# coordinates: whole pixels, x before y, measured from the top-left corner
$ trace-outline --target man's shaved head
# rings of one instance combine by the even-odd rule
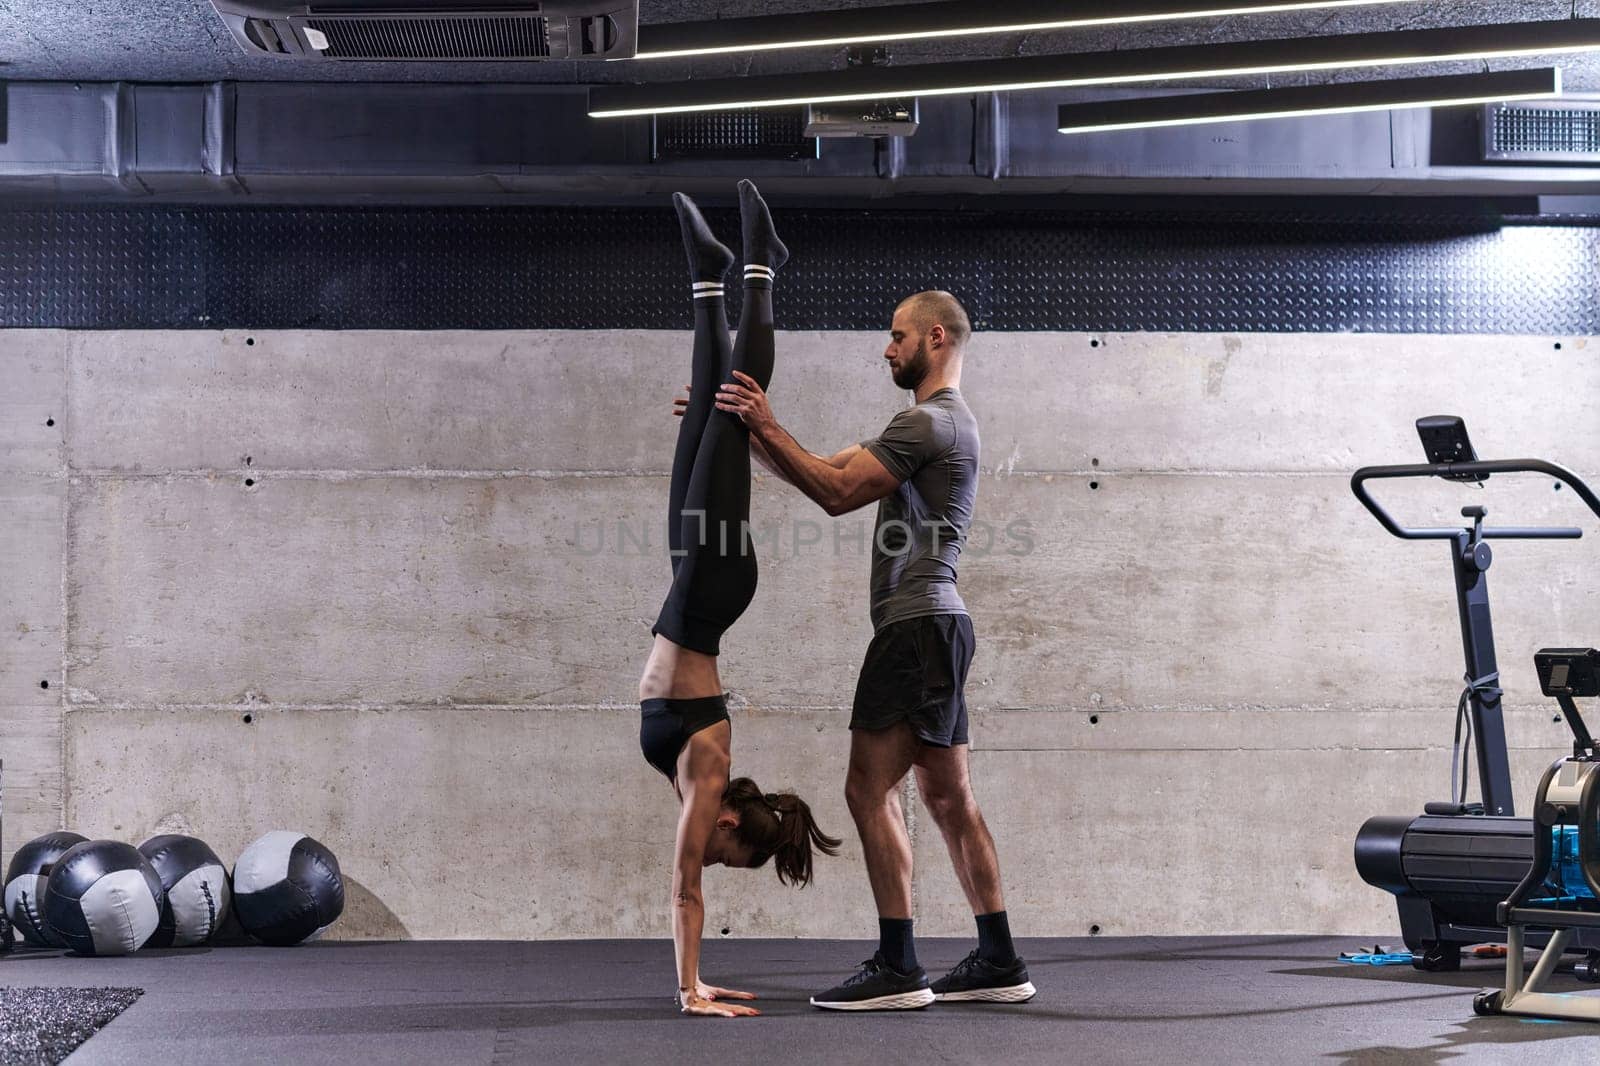
[[[947,291],[929,290],[908,297],[899,304],[896,310],[908,312],[918,333],[926,334],[933,325],[941,325],[952,348],[961,351],[972,332],[969,318],[959,301]]]

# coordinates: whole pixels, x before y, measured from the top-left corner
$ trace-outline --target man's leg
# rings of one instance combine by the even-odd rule
[[[846,783],[846,800],[861,839],[873,895],[881,919],[911,920],[912,851],[904,814],[899,798],[899,787],[913,764],[920,744],[906,723],[901,722],[880,730],[856,730],[851,733],[851,751]]]
[[[1021,1003],[1036,994],[1024,964],[1013,948],[1005,908],[995,845],[970,786],[969,746],[964,743],[945,748],[923,745],[914,763],[918,790],[945,841],[959,881],[975,916],[980,947],[932,988],[939,999]]]
[[[1004,906],[998,862],[993,840],[971,789],[969,771],[969,745],[963,744],[945,748],[922,746],[914,763],[918,791],[945,840],[958,879],[975,916],[1002,911]]]
[[[856,974],[838,986],[811,998],[814,1006],[845,1010],[918,1009],[934,1001],[925,973],[916,961],[911,932],[911,846],[897,790],[915,759],[920,742],[905,722],[900,722],[883,729],[853,729],[845,796],[861,838],[870,881],[880,919],[879,952]]]

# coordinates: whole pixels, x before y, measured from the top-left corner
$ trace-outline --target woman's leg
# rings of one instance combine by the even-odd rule
[[[739,182],[744,260],[744,291],[739,333],[732,354],[732,367],[754,378],[763,390],[767,389],[774,367],[775,352],[772,289],[775,273],[788,259],[788,249],[777,237],[766,205],[753,184],[747,180]]]
[[[735,622],[753,599],[757,581],[757,564],[749,531],[750,466],[748,431],[735,415],[713,409],[704,429],[683,502],[680,541],[685,551],[653,631],[686,648],[712,656],[719,652],[721,634]],[[767,387],[773,370],[774,352],[771,288],[774,273],[787,260],[787,251],[777,238],[765,205],[751,183],[740,182],[746,266],[744,313],[731,364]]]
[[[677,193],[673,197],[689,267],[694,318],[694,336],[689,399],[682,416],[675,448],[669,490],[668,539],[670,565],[675,578],[685,553],[683,511],[697,456],[714,404],[717,385],[728,378],[731,348],[723,294],[723,278],[734,258],[733,253],[714,236],[693,201]],[[655,640],[639,683],[640,701],[665,698],[694,699],[722,693],[715,657],[682,647],[654,630]]]
[[[694,336],[689,399],[681,419],[672,468],[669,495],[668,538],[671,567],[676,574],[683,554],[682,512],[700,443],[714,405],[714,394],[719,383],[729,377],[730,345],[723,292],[723,277],[733,261],[733,253],[715,238],[693,201],[680,193],[673,196],[690,269],[692,300],[694,311]]]

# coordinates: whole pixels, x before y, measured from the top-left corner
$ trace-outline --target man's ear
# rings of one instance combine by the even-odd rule
[[[942,324],[936,323],[928,329],[927,334],[931,347],[943,347],[947,338]]]

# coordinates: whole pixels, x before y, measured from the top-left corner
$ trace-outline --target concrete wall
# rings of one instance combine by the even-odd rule
[[[0,754],[5,760],[4,852],[56,825],[137,842],[161,830],[201,834],[227,858],[268,828],[301,828],[334,847],[353,886],[341,936],[540,937],[664,935],[674,802],[637,753],[636,681],[668,574],[663,526],[675,391],[687,377],[688,336],[674,333],[84,333],[0,332],[0,683]],[[964,385],[986,442],[977,517],[997,535],[961,569],[980,644],[971,679],[976,787],[1001,849],[1015,930],[1029,934],[1372,932],[1396,927],[1389,897],[1360,883],[1349,862],[1354,829],[1371,813],[1407,813],[1448,792],[1448,744],[1461,663],[1446,548],[1391,539],[1353,500],[1346,481],[1358,464],[1421,460],[1411,421],[1423,413],[1461,413],[1485,457],[1547,456],[1600,479],[1600,344],[1588,338],[986,334],[975,339]],[[764,477],[755,487],[755,521],[774,523],[756,603],[724,642],[723,673],[734,703],[735,769],[809,796],[827,828],[852,838],[842,798],[848,700],[870,631],[865,601],[871,510],[832,521],[789,488]],[[1491,577],[1519,797],[1563,746],[1564,728],[1538,694],[1529,659],[1537,646],[1600,641],[1600,543],[1500,543]],[[873,435],[905,398],[889,383],[877,334],[782,334],[771,400],[781,420],[818,452]],[[779,890],[770,872],[710,871],[708,929],[736,935],[867,936],[873,911],[855,841],[802,894]],[[1497,481],[1489,490],[1421,483],[1384,493],[1407,516],[1449,518],[1464,502],[1487,502],[1496,521],[1575,523],[1600,534],[1600,522],[1545,480]],[[932,823],[914,812],[920,930],[964,934],[970,922]]]

